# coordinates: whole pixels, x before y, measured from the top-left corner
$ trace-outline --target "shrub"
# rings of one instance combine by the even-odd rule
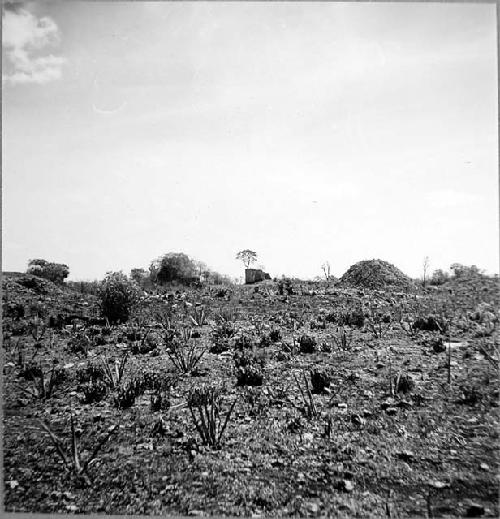
[[[133,406],[136,398],[140,395],[144,393],[144,389],[142,385],[140,380],[136,379],[127,382],[120,387],[118,389],[115,394],[114,401],[117,408],[121,409],[125,409],[129,408]]]
[[[280,341],[282,338],[282,336],[280,330],[276,329],[274,329],[270,331],[269,336],[270,341],[273,343]]]
[[[109,320],[110,323],[125,322],[129,319],[130,313],[133,306],[137,301],[138,297],[138,289],[135,283],[131,281],[121,272],[108,273],[102,282],[99,291],[99,296],[102,316]]]
[[[49,399],[53,394],[55,388],[63,383],[66,379],[66,372],[55,364],[54,363],[51,370],[49,373],[45,373],[42,369],[40,364],[31,365],[31,368],[23,373],[23,377],[32,382],[31,388],[25,390],[25,392],[36,398],[43,399],[41,400]]]
[[[442,285],[448,281],[449,281],[450,277],[450,275],[439,268],[438,270],[434,271],[430,280],[430,284],[436,286]]]
[[[317,344],[316,340],[312,337],[307,335],[304,335],[300,337],[299,342],[300,352],[303,353],[307,354],[314,353],[317,351]]]
[[[415,383],[412,377],[404,374],[400,374],[394,378],[394,389],[396,393],[400,392],[407,393],[411,391],[415,387]]]
[[[140,379],[141,387],[145,390],[159,391],[163,392],[166,391],[168,392],[177,385],[177,377],[172,375],[171,373],[156,371],[147,369],[140,372],[137,378]]]
[[[362,309],[356,309],[354,310],[348,311],[342,314],[339,324],[344,325],[362,327],[365,321],[365,316]]]
[[[87,355],[89,350],[92,346],[92,342],[86,333],[81,332],[76,334],[75,336],[68,341],[68,347],[69,351],[75,354],[80,354]]]
[[[482,274],[481,270],[475,265],[469,266],[462,265],[462,264],[455,263],[450,266],[450,270],[452,270],[455,278],[469,279],[481,276]]]
[[[312,393],[324,393],[326,389],[330,386],[331,380],[332,380],[331,375],[328,371],[322,368],[316,368],[311,370],[310,374],[312,389]]]
[[[234,361],[236,370],[237,384],[239,386],[262,386],[263,381],[265,362],[265,357],[262,353],[260,354],[250,351],[237,351],[234,356]]]
[[[231,322],[222,322],[212,331],[211,336],[213,344],[209,351],[215,354],[219,354],[225,351],[228,351],[230,347],[230,343],[229,339],[233,337],[236,333],[233,325]]]
[[[96,457],[100,450],[116,431],[118,426],[114,425],[107,429],[107,434],[103,436],[97,441],[94,442],[94,448],[84,461],[80,454],[79,443],[79,436],[72,412],[70,416],[71,430],[71,436],[68,442],[63,442],[53,431],[49,423],[40,421],[38,423],[40,429],[48,435],[66,470],[71,474],[82,480],[85,485],[91,486],[91,481],[88,475],[88,469]],[[67,448],[69,443],[70,449]]]
[[[294,294],[293,287],[291,279],[283,277],[278,283],[277,287],[279,295],[292,295]]]
[[[76,372],[76,378],[78,382],[85,383],[100,380],[104,380],[105,376],[104,370],[102,366],[94,363],[88,362],[84,368],[79,368]]]
[[[170,401],[169,393],[164,391],[157,390],[151,395],[150,399],[151,411],[154,412],[161,411],[169,409],[171,404]]]
[[[101,401],[107,394],[108,390],[108,385],[103,381],[98,379],[96,380],[91,380],[88,382],[84,383],[79,386],[79,390],[83,393],[83,403],[88,404],[96,403]]]
[[[69,274],[69,267],[64,264],[54,263],[41,259],[34,259],[29,261],[28,266],[27,273],[33,275],[47,279],[58,284],[62,284]]]
[[[234,345],[235,349],[241,351],[253,348],[254,346],[254,341],[251,336],[243,332],[242,332],[235,338]]]
[[[412,325],[413,330],[432,331],[439,331],[443,332],[447,330],[447,324],[442,319],[438,319],[435,315],[430,315],[426,317],[418,317]]]

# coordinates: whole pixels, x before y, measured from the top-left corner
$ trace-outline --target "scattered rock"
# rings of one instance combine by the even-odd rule
[[[318,513],[320,508],[317,502],[306,502],[305,504],[304,502],[304,507],[307,512],[311,514],[316,514]]]
[[[440,489],[449,488],[450,486],[450,484],[448,483],[436,480],[429,482],[429,484],[430,486],[436,489]]]
[[[415,457],[413,452],[408,450],[406,450],[398,453],[398,458],[406,462],[410,462],[414,461]]]

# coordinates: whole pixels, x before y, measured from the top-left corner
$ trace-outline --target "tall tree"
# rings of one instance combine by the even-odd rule
[[[429,269],[430,263],[429,257],[427,255],[424,259],[423,264],[423,284],[424,288],[426,286],[427,278],[427,274]]]
[[[255,262],[257,259],[257,253],[248,249],[246,249],[237,253],[236,258],[238,260],[239,260],[243,261],[245,268],[249,268],[250,264]]]

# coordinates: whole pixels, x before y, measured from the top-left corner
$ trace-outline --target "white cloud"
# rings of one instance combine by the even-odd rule
[[[55,22],[49,17],[38,18],[24,8],[15,10],[4,10],[2,24],[2,41],[5,52],[8,71],[2,75],[2,80],[11,84],[28,83],[36,83],[40,84],[59,79],[62,75],[62,67],[65,61],[63,57],[51,55],[36,55],[46,47],[58,44],[60,40],[59,30]]]

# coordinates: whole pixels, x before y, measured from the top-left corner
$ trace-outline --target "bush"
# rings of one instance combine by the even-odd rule
[[[452,270],[455,278],[460,279],[469,279],[476,278],[482,275],[482,271],[475,265],[470,266],[466,266],[458,263],[455,263],[450,266],[450,270]]]
[[[110,323],[125,322],[129,319],[130,313],[133,306],[136,302],[138,298],[138,288],[136,284],[128,279],[122,272],[108,273],[102,282],[99,291],[99,296],[102,315],[110,321]]]
[[[300,352],[303,353],[307,354],[314,353],[317,351],[317,344],[316,340],[312,337],[307,335],[304,335],[300,337],[299,342]]]
[[[259,354],[249,351],[237,351],[234,357],[234,361],[236,370],[237,384],[239,386],[262,386],[264,373],[263,372],[265,364],[265,357],[263,354]]]
[[[115,393],[114,402],[116,407],[120,409],[126,409],[131,407],[134,405],[136,398],[144,393],[144,389],[141,378],[135,378],[137,379],[130,380],[120,386]]]
[[[79,389],[83,395],[83,403],[88,404],[97,403],[106,397],[108,391],[108,387],[106,383],[101,380],[97,379],[95,380],[91,380],[80,385]]]
[[[269,336],[270,341],[273,343],[280,341],[282,338],[282,336],[280,330],[276,329],[274,329],[270,331]]]
[[[279,295],[293,295],[294,293],[292,282],[292,280],[288,278],[284,277],[278,282],[278,283],[277,287]]]
[[[332,379],[331,375],[329,371],[322,368],[316,368],[311,370],[310,374],[312,389],[312,393],[324,393],[327,388],[329,388]]]
[[[440,269],[439,269],[435,271],[434,271],[430,280],[430,284],[434,286],[437,286],[442,285],[447,282],[450,278],[449,274]]]
[[[150,267],[150,276],[152,281],[161,285],[170,282],[183,282],[190,281],[197,276],[199,271],[196,262],[183,253],[169,253],[152,263]]]
[[[27,274],[29,274],[46,279],[58,284],[62,284],[69,274],[69,268],[67,265],[63,264],[49,262],[43,259],[34,259],[29,261],[28,265]]]
[[[445,332],[447,329],[447,323],[443,320],[433,315],[430,315],[426,317],[418,317],[412,325],[413,330],[430,331],[436,331]]]
[[[210,348],[210,352],[215,354],[219,354],[226,351],[230,350],[230,339],[235,336],[236,330],[231,322],[222,322],[211,332],[211,337],[213,344]]]

